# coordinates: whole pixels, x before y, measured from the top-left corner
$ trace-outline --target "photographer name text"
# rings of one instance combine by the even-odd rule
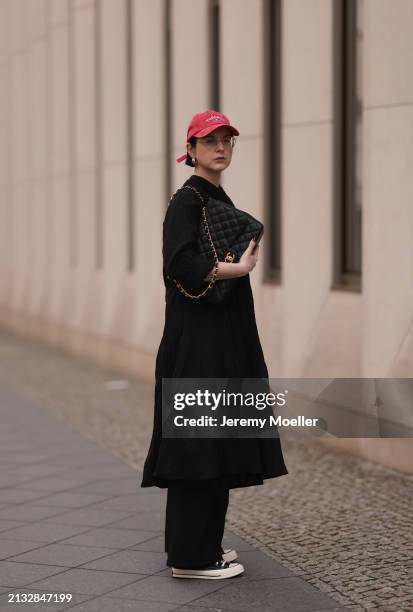
[[[319,418],[310,418],[300,415],[295,418],[287,418],[279,416],[275,417],[274,416],[259,418],[229,418],[223,415],[220,422],[216,417],[202,415],[196,418],[185,417],[181,415],[174,416],[174,425],[180,427],[240,427],[258,427],[261,429],[268,426],[316,427]]]

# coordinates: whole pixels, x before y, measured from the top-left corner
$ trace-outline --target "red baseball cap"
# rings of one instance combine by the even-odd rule
[[[228,117],[222,113],[209,108],[207,111],[195,114],[190,121],[187,132],[187,143],[193,136],[200,137],[205,136],[219,127],[223,126],[227,126],[233,135],[239,135],[238,130],[230,124]],[[186,159],[187,153],[186,153],[175,160],[180,163]]]

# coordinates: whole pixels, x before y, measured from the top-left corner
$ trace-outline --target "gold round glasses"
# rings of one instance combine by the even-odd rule
[[[219,142],[223,143],[224,147],[229,147],[233,148],[235,146],[236,140],[235,136],[226,136],[221,139],[217,139],[216,137],[212,136],[205,136],[207,137],[197,139],[203,144],[210,149],[216,148]]]

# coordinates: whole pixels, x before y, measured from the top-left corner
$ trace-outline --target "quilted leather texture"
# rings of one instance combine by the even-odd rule
[[[233,256],[233,262],[238,262],[246,249],[251,239],[255,239],[264,229],[263,224],[248,213],[237,208],[225,202],[209,197],[206,202],[199,192],[190,185],[183,188],[190,188],[197,193],[206,208],[206,216],[211,236],[219,261],[224,261],[228,253]],[[226,297],[238,280],[239,279],[218,279],[202,299],[206,300],[212,303],[221,303]],[[202,216],[201,218],[198,245],[200,254],[213,258],[213,253]]]

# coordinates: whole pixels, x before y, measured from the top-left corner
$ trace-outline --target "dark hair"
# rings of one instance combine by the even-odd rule
[[[187,165],[191,167],[195,167],[196,166],[192,163],[192,159],[188,152],[187,153],[185,163]],[[197,138],[194,136],[190,138],[188,142],[194,147],[196,144]]]

